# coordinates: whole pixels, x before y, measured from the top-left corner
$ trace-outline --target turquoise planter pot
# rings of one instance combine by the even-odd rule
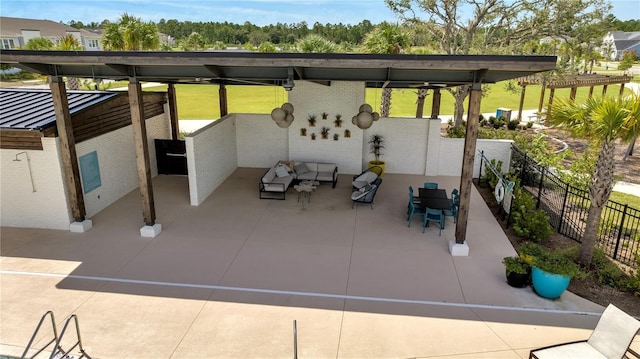
[[[546,272],[536,267],[533,267],[532,274],[532,281],[534,289],[539,296],[550,299],[555,299],[560,297],[562,293],[566,290],[570,282],[571,278],[566,276]]]

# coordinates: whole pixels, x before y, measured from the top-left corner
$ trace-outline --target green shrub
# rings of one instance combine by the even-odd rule
[[[527,121],[526,128],[528,129],[532,128],[533,124],[532,120],[531,122],[530,120],[528,123]]]
[[[514,120],[512,120],[507,123],[507,128],[510,130],[516,130],[519,123],[520,122],[516,119]]]
[[[496,174],[492,170],[490,164],[485,164],[485,173],[482,179],[484,183],[488,184],[491,188],[495,188],[498,182],[498,178]],[[492,166],[496,169],[498,173],[502,174],[502,168],[503,162],[492,159],[490,162]]]
[[[447,129],[447,136],[450,138],[464,138],[466,134],[466,130],[465,126],[459,125],[457,126],[449,126]]]
[[[535,199],[528,193],[522,189],[519,184],[514,187],[514,196],[511,207],[511,219],[514,229],[519,236],[537,243],[547,239],[551,234],[554,231],[549,222],[549,217],[546,212],[540,209],[536,209]]]

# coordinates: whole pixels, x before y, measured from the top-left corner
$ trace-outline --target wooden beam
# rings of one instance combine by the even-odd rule
[[[470,91],[466,132],[464,147],[460,186],[460,201],[458,211],[458,219],[456,223],[455,240],[457,244],[464,244],[466,240],[467,228],[467,221],[469,214],[472,180],[478,132],[481,99],[482,95],[482,90],[480,84],[474,84]]]
[[[588,92],[588,97],[589,99],[592,98],[594,87],[595,86],[590,86],[589,93]]]
[[[52,77],[50,85],[57,125],[65,181],[71,208],[72,216],[76,222],[81,222],[85,220],[86,212],[78,162],[71,118],[66,91],[65,84],[61,77]]]
[[[178,112],[177,105],[177,99],[175,87],[175,84],[171,83],[168,86],[168,90],[167,95],[169,110],[169,115],[171,127],[171,134],[173,140],[178,140],[180,135],[179,124]]]
[[[221,70],[219,66],[211,65],[205,65],[204,67],[210,72],[214,75],[219,78],[223,77],[222,74]]]
[[[576,96],[577,92],[577,87],[571,87],[570,94],[570,99],[571,101],[575,101]]]
[[[137,169],[139,181],[139,188],[141,196],[144,221],[147,226],[154,226],[156,217],[155,212],[153,190],[148,148],[147,137],[141,86],[137,79],[131,79],[128,86],[129,98],[135,149]]]
[[[441,97],[441,90],[439,89],[434,89],[432,103],[432,107],[431,118],[434,119],[438,118],[440,113]]]
[[[419,89],[418,90],[417,99],[416,118],[422,118],[423,116],[425,99],[427,95],[427,91],[429,91],[425,88],[421,88]]]
[[[625,86],[625,85],[623,82],[621,85],[620,83],[619,97],[622,97],[624,92]]]
[[[219,86],[219,99],[220,113],[220,117],[225,117],[228,113],[228,107],[227,94],[226,87],[222,82]]]
[[[603,98],[606,94],[607,90],[607,85],[604,85],[603,88],[602,92],[602,96]]]

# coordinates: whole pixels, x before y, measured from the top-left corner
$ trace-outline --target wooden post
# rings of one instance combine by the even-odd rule
[[[139,182],[139,188],[141,196],[144,221],[147,226],[154,226],[156,218],[154,204],[153,190],[151,172],[149,161],[149,154],[147,140],[146,126],[144,114],[144,107],[141,86],[137,79],[132,78],[128,86],[130,108],[136,156],[136,160]]]
[[[522,119],[522,114],[525,97],[526,87],[526,85],[522,85],[521,93],[520,98],[518,114],[518,118],[517,116],[518,121],[521,121]]]
[[[606,94],[607,90],[607,85],[603,85],[602,96],[603,98]]]
[[[427,95],[428,90],[424,88],[419,88],[421,89],[418,89],[417,99],[416,118],[422,118],[423,116],[425,99]]]
[[[69,199],[73,218],[77,222],[82,222],[85,220],[86,212],[78,162],[71,118],[66,91],[65,84],[62,78],[58,76],[52,76],[50,86],[56,119],[56,124],[60,143],[60,147],[63,165],[63,170]]]
[[[577,87],[571,87],[570,92],[570,99],[571,101],[575,101],[576,96],[577,92]]]
[[[469,213],[471,189],[477,138],[478,136],[478,130],[481,98],[482,94],[481,83],[475,83],[471,88],[469,101],[466,132],[464,147],[460,187],[460,201],[458,211],[458,219],[456,223],[455,240],[457,244],[464,244],[466,239],[467,227],[467,221]]]
[[[179,128],[179,122],[177,106],[177,99],[176,95],[175,86],[173,83],[168,83],[168,90],[167,94],[168,98],[169,113],[170,119],[172,140],[179,140],[180,131]]]
[[[538,113],[540,114],[542,111],[543,106],[544,102],[545,93],[546,89],[546,83],[543,82],[541,85],[541,91],[538,108]]]
[[[440,113],[441,97],[441,93],[440,89],[434,89],[433,97],[432,102],[432,107],[431,118],[434,119],[438,118]]]
[[[547,114],[551,113],[551,110],[554,97],[555,88],[551,88],[550,91],[548,107]],[[540,113],[538,118],[540,119],[542,118],[542,114]]]
[[[620,85],[619,97],[622,97],[624,92],[625,86],[624,82],[623,84],[622,82]]]
[[[219,88],[219,99],[220,113],[220,117],[225,117],[228,113],[228,109],[227,94],[226,87],[224,83],[220,83]]]
[[[590,86],[588,97],[589,99],[592,98],[593,93],[594,89],[594,86]]]

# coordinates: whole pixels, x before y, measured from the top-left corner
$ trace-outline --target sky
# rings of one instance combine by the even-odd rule
[[[0,0],[0,16],[39,19],[46,19],[66,23],[73,20],[85,23],[95,22],[99,23],[106,19],[113,22],[126,12],[143,20],[157,22],[161,19],[198,22],[227,22],[241,24],[247,21],[259,26],[280,23],[291,24],[305,21],[311,26],[316,22],[324,24],[331,23],[356,24],[366,19],[375,24],[385,21],[393,22],[397,20],[395,14],[388,9],[383,0],[253,0],[246,1],[224,0],[179,1],[151,0],[74,0],[70,1],[40,0]],[[640,0],[612,0],[613,15],[620,20],[640,19]]]

